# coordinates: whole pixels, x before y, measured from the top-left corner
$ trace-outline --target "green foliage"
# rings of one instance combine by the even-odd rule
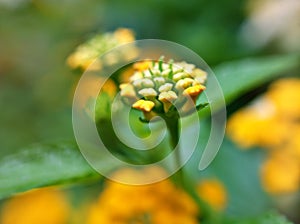
[[[225,99],[227,104],[231,103],[234,100],[241,95],[259,86],[268,81],[272,80],[276,78],[276,76],[284,74],[287,71],[291,69],[296,67],[300,62],[300,55],[286,55],[284,56],[277,56],[258,58],[249,59],[245,59],[234,62],[225,63],[221,64],[214,69],[216,75],[224,93]]]
[[[20,151],[4,157],[0,158],[0,198],[6,197],[18,192],[20,192],[39,187],[67,183],[75,183],[89,179],[99,178],[99,175],[89,166],[80,153],[76,145],[71,143],[60,143],[56,144],[37,144],[30,146],[32,147],[25,148]]]
[[[15,193],[24,191],[36,187],[46,186],[55,184],[76,182],[82,179],[94,178],[98,176],[95,172],[87,163],[83,158],[77,148],[71,144],[65,144],[49,145],[39,144],[2,158],[0,164],[0,197],[5,197]],[[274,78],[276,74],[280,74],[287,70],[294,68],[297,64],[297,57],[291,56],[279,56],[275,57],[258,59],[251,59],[233,62],[229,62],[216,68],[215,71],[224,92],[224,96],[228,103],[247,91]],[[110,164],[103,162],[108,166]]]
[[[230,201],[227,206],[227,214],[234,217],[239,216],[243,217],[252,216],[256,216],[269,209],[270,205],[270,200],[263,190],[261,186],[259,174],[259,168],[262,161],[263,153],[261,150],[253,150],[246,152],[240,150],[236,145],[226,138],[225,138],[217,155],[213,162],[203,171],[199,172],[197,167],[208,138],[210,133],[203,133],[200,137],[200,141],[198,146],[198,150],[187,165],[186,169],[195,176],[195,179],[207,178],[212,177],[216,177],[224,183],[227,190],[228,201]],[[206,130],[210,130],[209,121],[205,120],[202,124],[201,128],[206,132]]]
[[[292,223],[288,221],[285,217],[275,212],[269,212],[267,213],[262,215],[258,217],[251,219],[244,220],[232,221],[229,223],[234,224],[292,224]]]

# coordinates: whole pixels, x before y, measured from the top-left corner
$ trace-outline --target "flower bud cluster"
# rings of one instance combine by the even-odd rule
[[[175,111],[182,110],[182,112],[187,113],[195,104],[198,97],[206,88],[204,85],[207,77],[207,72],[195,67],[195,65],[184,62],[176,62],[170,61],[166,64],[162,58],[157,61],[143,61],[135,63],[133,67],[135,70],[128,83],[124,83],[120,85],[121,95],[126,103],[130,104],[134,108],[143,111],[146,119],[148,120],[157,114],[171,114]]]

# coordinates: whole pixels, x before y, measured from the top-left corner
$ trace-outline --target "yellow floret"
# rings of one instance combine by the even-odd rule
[[[281,116],[285,117],[289,119],[294,118],[299,118],[300,116],[300,79],[292,78],[288,78],[290,79],[283,79],[275,82],[271,85],[270,90],[266,93],[266,97],[270,99],[274,104],[276,108],[276,109],[281,115]]]
[[[138,71],[144,71],[151,67],[152,65],[152,61],[148,60],[150,61],[144,60],[146,61],[137,62],[133,64],[133,68]]]
[[[190,87],[186,88],[183,93],[186,95],[188,95],[192,97],[192,98],[195,97],[196,97],[206,89],[206,87],[200,84]]]
[[[214,208],[219,210],[223,210],[225,207],[227,203],[227,194],[226,190],[224,186],[221,182],[216,179],[209,179],[202,181],[198,186],[198,193],[202,199],[206,201],[208,203]]]
[[[198,217],[198,209],[194,201],[182,190],[174,186],[171,181],[167,179],[160,182],[153,184],[138,186],[127,185],[118,183],[111,181],[107,181],[104,191],[100,194],[99,198],[89,210],[87,224],[112,223],[124,224],[133,223],[143,223],[160,224],[164,223],[181,224],[198,224],[197,215]],[[139,171],[131,169],[127,169],[116,172],[113,176],[127,180],[137,180],[146,181],[150,180],[155,176],[164,174],[163,170],[157,167],[141,170]]]
[[[139,100],[133,104],[132,107],[139,110],[146,112],[150,112],[153,108],[155,106],[154,102],[146,100]]]
[[[69,214],[69,206],[66,200],[65,196],[61,191],[51,188],[45,188],[43,189],[33,190],[19,195],[14,197],[6,202],[3,207],[0,218],[0,223],[3,224],[64,224],[67,222]]]
[[[272,153],[270,157],[264,162],[261,168],[261,177],[263,186],[266,191],[270,193],[277,194],[289,193],[297,191],[299,189],[300,179],[300,165],[298,159],[281,150]]]

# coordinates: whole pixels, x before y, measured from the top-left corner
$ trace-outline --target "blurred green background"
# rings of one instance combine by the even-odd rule
[[[0,135],[0,156],[5,155],[35,142],[54,142],[61,139],[73,139],[71,116],[72,92],[76,82],[76,78],[71,70],[66,66],[66,57],[80,44],[96,33],[112,31],[120,27],[130,28],[134,31],[137,39],[151,38],[164,39],[176,42],[190,48],[200,55],[212,68],[223,62],[251,56],[251,57],[299,51],[300,43],[296,41],[300,34],[300,22],[291,23],[294,27],[287,29],[278,21],[273,20],[274,8],[265,6],[265,14],[260,11],[265,2],[272,1],[230,0],[193,0],[181,1],[167,0],[163,1],[155,0],[146,0],[142,1],[130,0],[119,1],[113,0],[88,1],[80,0],[0,0]],[[267,200],[254,201],[265,196],[260,188],[256,170],[252,170],[253,164],[260,164],[262,156],[259,151],[253,151],[248,155],[252,160],[247,159],[242,152],[233,152],[236,146],[229,142],[225,142],[225,148],[216,159],[215,164],[207,173],[218,170],[218,175],[223,176],[230,175],[235,171],[235,176],[226,180],[232,187],[229,194],[237,193],[246,197],[240,198],[236,197],[230,202],[229,213],[244,215],[255,214],[267,207]],[[296,1],[290,0],[280,8],[285,14],[281,12],[279,20],[286,21],[300,21],[298,11],[289,12],[293,3],[300,8]],[[236,162],[234,166],[228,167],[222,162],[224,158]],[[256,191],[249,191],[249,187],[240,187],[251,184],[255,187]],[[246,213],[248,204],[258,204]],[[241,165],[240,172],[230,169]],[[233,184],[233,179],[240,179],[239,183]],[[249,171],[245,176],[244,169]],[[256,16],[262,14],[266,17]]]
[[[69,53],[73,51],[76,46],[97,32],[111,31],[119,27],[127,27],[133,29],[138,39],[149,38],[157,38],[170,40],[189,47],[201,56],[211,66],[229,60],[252,55],[260,55],[279,52],[277,45],[270,43],[257,48],[252,48],[243,41],[240,34],[243,26],[249,16],[249,2],[242,0],[222,0],[218,1],[204,0],[175,1],[169,0],[164,1],[152,0],[138,1],[132,0],[120,1],[72,0],[0,0],[0,7],[0,137],[1,155],[33,142],[45,141],[72,137],[70,114],[70,105],[72,98],[72,87],[75,81],[70,71],[65,64],[65,60]],[[253,36],[253,42],[257,41]]]

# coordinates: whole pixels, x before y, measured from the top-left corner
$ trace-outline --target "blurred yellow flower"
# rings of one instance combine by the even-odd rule
[[[295,119],[300,118],[300,79],[294,78],[289,78],[287,79],[282,79],[277,81],[271,85],[267,93],[266,92],[266,97],[272,102],[275,108],[275,109],[280,116],[286,119],[292,120]]]
[[[278,147],[287,142],[290,138],[290,131],[297,119],[300,118],[300,79],[291,78],[279,80],[272,84],[266,94],[251,105],[235,113],[229,120],[227,124],[227,132],[230,137],[243,148],[258,146],[271,148]]]
[[[101,86],[101,93],[106,93],[112,100],[116,94],[117,88],[114,82],[110,79],[105,80],[104,78],[95,75],[93,76],[91,75],[87,78],[85,78],[81,85],[81,92],[79,93],[80,92],[77,93],[78,97],[78,106],[83,107],[87,106],[88,99],[92,99],[96,100],[97,99],[93,97],[99,92]],[[74,86],[74,91],[72,92],[75,92],[75,87],[77,86]]]
[[[288,152],[289,153],[293,156],[295,156],[300,162],[300,124],[296,125],[294,125],[294,127],[290,129],[294,131],[291,133],[290,134],[290,138],[285,147]]]
[[[282,119],[279,115],[275,110],[274,105],[266,98],[262,97],[252,105],[240,110],[233,115],[231,117],[228,121],[227,126],[227,134],[240,146],[245,149],[250,147],[259,146],[268,148],[278,146],[282,144],[286,139],[288,135],[289,124],[281,121]]]
[[[240,146],[245,148],[258,146],[270,149],[267,155],[267,159],[263,164],[261,168],[261,178],[264,189],[268,192],[274,194],[279,194],[293,192],[299,189],[300,185],[300,125],[299,121],[300,117],[300,79],[294,78],[287,78],[276,81],[272,84],[264,95],[253,104],[235,113],[228,121],[227,130],[228,135]]]
[[[87,224],[111,223],[118,224],[143,223],[160,224],[164,223],[173,224],[193,224],[200,223],[197,221],[198,209],[195,203],[183,190],[176,188],[170,180],[164,180],[160,182],[153,184],[138,186],[134,186],[122,184],[111,181],[106,181],[106,187],[95,204],[91,206],[88,216]],[[146,180],[151,179],[152,175],[157,175],[157,172],[164,172],[160,169],[152,169],[144,170],[144,172],[127,169],[116,173],[117,176],[121,176],[129,181],[136,178]]]
[[[135,40],[134,33],[133,34],[132,30],[124,28],[120,28],[118,29],[114,32],[114,36],[120,44],[124,43],[128,43],[133,41]]]
[[[119,28],[114,32],[110,32],[102,34],[98,34],[86,42],[77,47],[77,48],[67,59],[67,63],[70,67],[74,69],[79,68],[85,71],[89,67],[90,70],[98,70],[102,68],[102,63],[96,58],[98,57],[116,46],[134,41],[135,39],[133,32],[131,30],[123,28]],[[112,58],[107,58],[107,63],[110,63],[118,59],[116,55]],[[133,48],[131,53],[124,56],[125,57],[131,57],[137,51]]]
[[[266,160],[263,164],[261,168],[261,177],[263,186],[266,191],[270,193],[277,194],[287,193],[294,192],[298,190],[300,185],[300,164],[298,159],[287,153],[281,150],[277,150],[279,151],[272,152],[270,156]]]
[[[227,194],[226,190],[224,186],[219,180],[215,179],[205,179],[198,184],[197,190],[200,197],[208,203],[214,208],[218,210],[222,210],[225,209],[227,202]]]
[[[33,190],[16,196],[8,200],[4,205],[1,212],[0,221],[1,224],[63,224],[67,223],[69,216],[70,209],[65,195],[60,191],[56,189],[52,188],[42,188],[44,189]]]

